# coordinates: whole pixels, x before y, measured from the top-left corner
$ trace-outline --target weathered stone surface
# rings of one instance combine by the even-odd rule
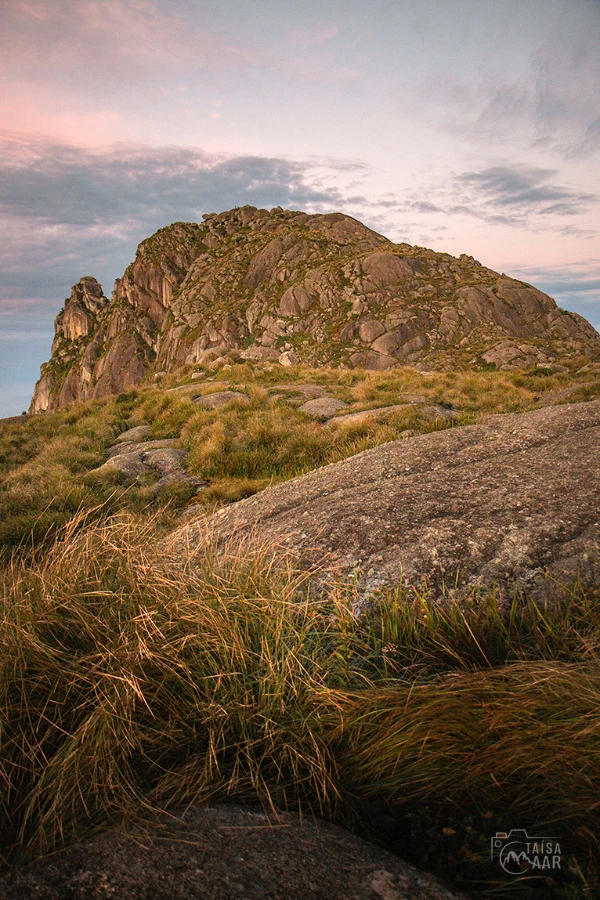
[[[343,401],[327,397],[310,400],[299,407],[300,411],[316,418],[329,418],[334,415],[339,410],[347,407],[349,405]]]
[[[392,253],[383,251],[371,254],[364,259],[361,266],[362,270],[368,277],[369,284],[365,291],[366,293],[370,289],[393,286],[401,282],[412,279],[414,274],[412,268],[404,259]]]
[[[191,808],[174,815],[120,828],[0,878],[1,900],[59,900],[104,900],[109,896],[124,900],[323,900],[452,900],[461,896],[444,887],[435,877],[424,873],[390,853],[322,820],[290,813],[266,813],[255,807],[243,808],[230,805]]]
[[[160,339],[173,299],[173,292],[180,285],[193,261],[203,247],[201,226],[191,223],[174,223],[140,244],[134,261],[116,283],[110,302],[103,298],[101,289],[95,279],[87,277],[74,287],[72,294],[56,321],[56,334],[51,361],[44,366],[30,408],[32,412],[59,408],[71,402],[120,392],[138,384],[150,370],[160,346]],[[80,284],[96,304],[88,303],[90,315],[86,329],[74,328],[80,335],[73,337],[73,327],[64,334],[62,324]],[[168,347],[155,369],[170,369],[174,359]]]
[[[405,410],[409,404],[401,404],[390,406],[370,409],[334,417],[330,419],[325,423],[326,427],[332,427],[338,425],[348,425],[359,424],[366,421],[384,419],[395,412]]]
[[[546,594],[554,589],[544,572],[563,584],[580,577],[585,584],[600,578],[600,400],[545,408],[520,414],[490,416],[477,424],[396,441],[323,468],[231,506],[214,520],[218,535],[230,536],[251,531],[258,536],[280,536],[309,559],[327,559],[346,574],[360,565],[362,591],[371,591],[383,585],[396,585],[402,572],[407,583],[421,583],[425,578],[433,588],[458,583],[464,591],[479,583],[511,589],[516,583]],[[187,526],[187,539],[202,538],[204,524]]]
[[[152,485],[153,492],[157,492],[163,487],[176,483],[190,485],[199,489],[207,484],[206,480],[188,474],[185,468],[187,452],[179,447],[179,440],[167,439],[145,442],[135,439],[123,441],[107,449],[108,461],[93,471],[95,477],[118,473],[127,481],[141,480],[149,477],[157,479]]]
[[[201,393],[201,387],[198,383],[194,384],[189,384],[189,383],[170,388],[164,391],[165,394],[171,394],[171,393],[183,395],[189,394],[192,397]]]
[[[250,401],[249,397],[244,393],[237,391],[228,390],[226,391],[220,391],[202,396],[198,397],[193,401],[196,405],[211,409],[219,409],[233,402],[244,405],[248,405]]]
[[[373,342],[372,349],[378,353],[388,355],[401,351],[401,356],[404,357],[416,350],[423,349],[428,345],[428,340],[424,330],[431,324],[425,320],[415,318],[382,336]]]
[[[309,400],[321,398],[326,398],[330,396],[322,386],[314,384],[293,384],[279,384],[270,389],[270,396],[275,399],[280,398],[293,405],[300,406]]]
[[[398,365],[398,361],[395,357],[377,352],[373,351],[368,351],[364,352],[358,352],[351,355],[350,360],[353,366],[375,371],[382,371]]]
[[[295,286],[288,289],[282,296],[279,306],[279,314],[286,316],[296,316],[308,311],[312,305],[313,299],[307,290],[301,286]]]
[[[440,419],[456,419],[460,413],[456,410],[445,407],[438,404],[424,404],[419,406],[419,412],[426,418],[431,420]]]
[[[249,286],[256,288],[271,276],[275,265],[279,260],[283,252],[283,246],[282,241],[278,238],[274,238],[260,251],[252,259],[245,280]]]
[[[292,367],[298,365],[300,362],[300,358],[296,354],[291,351],[286,351],[279,356],[278,360],[281,365],[285,367]]]
[[[102,288],[96,279],[90,276],[85,276],[72,289],[71,297],[65,304],[63,312],[57,327],[64,337],[72,341],[85,336],[93,329],[98,315],[108,303],[107,298],[103,295]]]
[[[361,340],[367,343],[371,343],[379,337],[385,332],[385,328],[382,323],[376,320],[370,320],[361,323],[358,327],[358,334]]]
[[[268,360],[279,360],[280,353],[277,349],[258,346],[253,346],[242,352],[239,355],[244,359],[256,362]]]
[[[547,355],[531,345],[523,342],[518,344],[513,341],[503,341],[482,355],[482,357],[486,362],[494,364],[500,369],[515,368],[526,368],[544,363],[548,361]]]
[[[65,405],[75,399],[87,399],[91,377],[90,365],[96,357],[93,339],[99,327],[99,319],[109,303],[96,279],[85,275],[72,289],[70,298],[66,300],[63,309],[55,319],[55,335],[52,346],[52,356],[50,362],[42,367],[40,379],[36,385],[30,408],[31,414]],[[73,368],[63,377],[63,369],[79,354],[83,354],[81,368]]]
[[[150,425],[141,425],[129,429],[121,433],[117,439],[116,438],[117,443],[134,441],[141,441],[146,438],[150,430]]]
[[[555,362],[600,360],[600,337],[582,317],[560,310],[551,298],[530,286],[489,270],[467,255],[459,257],[392,242],[343,214],[317,215],[246,207],[207,217],[202,224],[180,222],[164,228],[140,245],[134,262],[117,282],[109,302],[94,278],[81,279],[56,321],[56,336],[49,363],[43,367],[30,410],[36,412],[129,389],[159,371],[169,373],[187,364],[217,367],[230,364],[232,355],[257,362],[297,360],[310,365],[357,366],[379,371],[403,364],[433,371],[451,368],[481,368],[486,361],[513,369]]]
[[[110,459],[123,456],[132,452],[139,453],[150,450],[176,448],[180,447],[178,439],[162,439],[151,441],[141,441],[136,438],[131,439],[117,443],[106,450],[107,455]]]
[[[330,419],[325,423],[326,427],[332,427],[339,424],[343,425],[348,424],[358,424],[370,420],[379,420],[384,419],[396,412],[405,411],[412,403],[405,403],[365,410],[334,417]],[[431,405],[424,405],[425,417],[448,418],[453,414],[450,411],[442,407]],[[434,410],[436,414],[433,415]]]

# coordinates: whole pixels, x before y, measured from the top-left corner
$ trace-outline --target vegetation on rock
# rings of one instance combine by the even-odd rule
[[[114,396],[71,405],[68,409],[0,424],[0,553],[8,554],[20,544],[22,551],[49,536],[79,510],[95,508],[100,519],[120,509],[164,508],[165,521],[172,522],[176,510],[191,504],[209,511],[224,503],[242,499],[271,484],[395,439],[476,421],[481,414],[523,411],[547,403],[590,398],[600,394],[600,382],[591,370],[552,374],[550,370],[421,373],[408,367],[379,373],[360,370],[314,369],[244,362],[212,371],[209,365],[188,367],[151,384]],[[169,487],[155,493],[159,473],[151,469],[130,479],[116,468],[105,465],[108,449],[127,428],[148,424],[148,440],[171,439],[187,451],[188,473],[209,483],[199,491]],[[307,384],[349,405],[324,424],[303,411]],[[233,388],[249,398],[247,406],[235,402],[218,409],[206,409],[193,402],[195,398]]]
[[[425,248],[393,243],[343,214],[313,215],[286,210],[245,207],[206,217],[204,223],[174,223],[140,244],[135,260],[116,283],[111,300],[86,307],[84,328],[64,329],[64,323],[81,319],[83,283],[94,283],[94,291],[102,291],[93,279],[82,279],[58,317],[52,359],[42,370],[30,411],[55,410],[75,400],[85,400],[127,390],[155,373],[237,352],[251,359],[281,359],[282,363],[384,370],[407,363],[429,370],[502,368],[508,370],[600,358],[600,337],[583,317],[560,310],[551,298],[532,287],[488,269],[469,256],[454,257]]]
[[[436,432],[429,440],[446,442],[449,430],[478,422],[485,414],[520,412],[600,397],[600,337],[581,317],[559,310],[549,297],[472,260],[390,242],[349,217],[243,207],[193,223],[175,223],[145,241],[108,300],[93,277],[81,278],[57,319],[52,358],[42,371],[30,409],[41,414],[0,422],[0,858],[9,868],[145,810],[167,809],[216,797],[319,812],[474,890],[508,897],[594,897],[600,885],[600,834],[597,815],[600,600],[596,583],[567,583],[549,597],[517,587],[511,595],[490,585],[458,594],[405,583],[381,587],[357,615],[358,577],[327,568],[316,572],[281,547],[240,538],[166,539],[175,527],[195,518],[204,530],[231,515],[220,508],[284,481],[395,440]],[[561,871],[508,880],[487,861],[490,835],[513,827],[561,834],[565,863]]]
[[[437,602],[399,587],[359,619],[351,611],[352,587],[334,583],[326,596],[313,596],[308,578],[279,547],[231,544],[227,552],[169,555],[149,522],[122,514],[100,526],[76,519],[59,534],[50,552],[13,565],[3,573],[0,627],[0,670],[2,855],[6,863],[23,861],[139,812],[218,798],[257,799],[268,805],[317,811],[347,825],[372,822],[370,835],[466,887],[513,896],[568,897],[595,895],[599,836],[597,814],[600,596],[575,590],[551,605],[519,596],[503,607],[493,594],[472,597],[471,603]],[[514,827],[560,831],[565,865],[561,871],[508,880],[486,858],[491,834]]]

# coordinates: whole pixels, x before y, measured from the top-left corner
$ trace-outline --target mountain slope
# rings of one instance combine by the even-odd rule
[[[379,370],[406,364],[432,369],[492,366],[520,368],[577,358],[600,359],[600,335],[580,316],[560,310],[551,298],[530,286],[490,270],[467,255],[459,258],[406,244],[395,244],[343,214],[313,215],[276,208],[270,211],[244,207],[204,217],[204,223],[174,223],[143,242],[108,302],[96,280],[86,276],[76,286],[57,319],[52,355],[35,389],[30,412],[60,408],[70,402],[119,392],[141,382],[148,374],[203,362],[233,352],[254,360],[279,359],[288,364],[300,361],[315,365],[339,365]]]

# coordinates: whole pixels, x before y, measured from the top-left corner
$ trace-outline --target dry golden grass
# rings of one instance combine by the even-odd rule
[[[350,612],[351,586],[334,585],[327,596],[313,596],[308,578],[280,548],[237,544],[216,551],[210,540],[172,555],[156,538],[155,522],[122,514],[101,525],[74,519],[49,552],[11,565],[3,574],[0,616],[0,798],[3,855],[14,862],[39,854],[139,811],[226,796],[288,807],[300,804],[327,816],[343,816],[372,798],[392,808],[428,804],[464,817],[481,808],[495,810],[495,822],[510,813],[524,826],[556,827],[586,863],[591,885],[599,835],[595,791],[600,772],[600,663],[600,605],[598,595],[575,591],[550,607],[519,597],[506,609],[490,595],[461,604],[398,592],[380,596],[380,603],[359,620]]]
[[[147,506],[146,485],[109,484],[89,476],[124,429],[148,422],[152,438],[175,437],[190,451],[190,470],[211,482],[197,499],[210,509],[249,496],[267,485],[408,434],[450,426],[443,418],[432,422],[411,405],[384,420],[324,427],[268,391],[281,382],[317,382],[355,409],[398,404],[406,393],[460,411],[459,425],[482,414],[533,408],[542,396],[582,383],[573,400],[595,397],[588,375],[490,372],[422,374],[409,369],[378,373],[237,365],[200,388],[202,392],[231,388],[248,392],[250,405],[203,411],[186,396],[149,387],[5,426],[0,432],[0,545],[21,550],[0,572],[0,855],[11,861],[29,858],[146,808],[167,807],[219,795],[308,808],[347,820],[370,803],[434,817],[416,842],[439,847],[438,868],[450,865],[439,825],[450,813],[464,823],[491,809],[493,826],[556,827],[588,875],[589,893],[575,875],[566,886],[544,885],[536,896],[596,896],[600,831],[594,790],[600,776],[600,601],[597,593],[574,590],[550,608],[522,597],[501,609],[492,594],[460,605],[402,592],[380,596],[378,605],[359,621],[349,612],[352,585],[340,585],[317,599],[291,558],[271,547],[233,546],[217,555],[209,541],[199,555],[170,557],[159,537],[177,513],[161,509],[162,495]],[[456,871],[474,859],[458,847]],[[492,873],[483,869],[478,880],[489,885]]]
[[[269,551],[251,553],[240,546],[216,559],[209,550],[193,565],[169,558],[156,544],[152,523],[121,517],[104,526],[82,528],[82,521],[71,522],[50,554],[26,566],[15,563],[5,577],[0,628],[1,803],[4,821],[10,822],[9,840],[38,853],[74,836],[79,830],[146,804],[199,800],[218,792],[236,792],[284,803],[288,790],[327,802],[332,790],[330,754],[320,734],[321,704],[315,701],[322,659],[317,647],[326,637],[315,629],[314,607],[302,578],[284,558],[277,566]]]
[[[343,708],[345,751],[339,764],[360,796],[385,796],[390,803],[444,796],[456,808],[465,807],[474,796],[482,806],[493,806],[498,798],[547,829],[573,833],[588,828],[597,834],[597,788],[600,723],[600,668],[597,663],[570,663],[553,660],[512,663],[501,668],[446,673],[425,683],[382,687],[356,693]]]
[[[379,373],[354,370],[266,367],[238,364],[216,376],[200,371],[204,379],[192,381],[190,369],[170,376],[162,387],[146,386],[115,397],[75,404],[64,410],[0,427],[0,557],[13,547],[43,541],[80,509],[98,508],[101,518],[119,509],[139,510],[149,503],[154,510],[169,504],[174,509],[186,504],[190,493],[152,492],[145,483],[122,486],[120,477],[88,476],[104,459],[105,450],[123,430],[139,424],[151,425],[151,438],[178,438],[190,452],[189,465],[192,473],[211,481],[210,488],[196,499],[208,508],[239,499],[275,481],[286,479],[397,438],[451,426],[444,418],[434,421],[410,404],[384,420],[324,427],[284,400],[271,397],[269,391],[283,383],[316,382],[350,405],[348,412],[401,403],[406,395],[420,395],[428,403],[454,409],[454,426],[474,422],[479,414],[517,411],[535,406],[544,395],[591,381],[589,372],[549,375],[544,369],[527,373],[479,372],[420,373],[410,367]],[[252,400],[248,408],[234,403],[221,410],[203,410],[193,403],[188,392],[167,393],[164,389],[187,379],[193,392],[204,393],[230,388],[245,391]],[[573,399],[592,398],[596,389],[588,384]]]

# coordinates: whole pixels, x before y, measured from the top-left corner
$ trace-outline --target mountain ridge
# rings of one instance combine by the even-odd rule
[[[276,208],[269,211],[248,206],[205,216],[202,223],[173,223],[139,244],[135,260],[117,280],[110,301],[95,278],[86,275],[75,286],[57,318],[51,359],[43,365],[29,412],[57,409],[76,401],[118,393],[137,385],[149,376],[235,354],[249,360],[365,368],[379,370],[405,365],[434,370],[458,368],[522,368],[558,364],[579,359],[600,359],[600,336],[581,315],[560,310],[552,299],[531,286],[491,270],[465,254],[457,257],[404,243],[396,244],[342,213],[313,214]]]

